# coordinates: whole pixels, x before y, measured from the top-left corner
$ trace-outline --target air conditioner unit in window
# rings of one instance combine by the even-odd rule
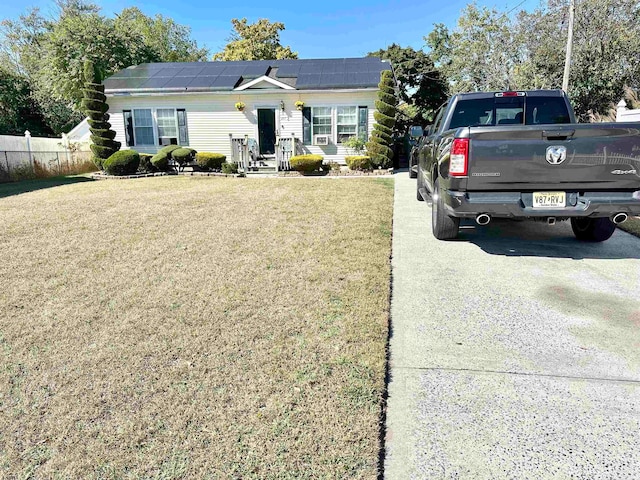
[[[330,136],[328,135],[320,135],[316,134],[315,136],[314,134],[314,139],[313,144],[316,145],[323,146],[329,145],[330,141]]]
[[[173,145],[177,145],[179,140],[175,137],[159,137],[159,142],[161,146]]]

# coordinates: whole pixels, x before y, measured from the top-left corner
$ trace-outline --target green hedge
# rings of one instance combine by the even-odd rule
[[[94,136],[103,138],[114,139],[116,135],[116,132],[112,130],[98,129],[92,129],[91,131],[92,135],[92,139]]]
[[[291,157],[290,159],[291,169],[302,172],[312,172],[320,169],[322,165],[323,159],[323,155],[310,154],[305,155],[300,155]]]
[[[371,135],[372,139],[375,137],[382,139],[382,143],[389,145],[391,144],[393,140],[392,136],[380,130],[374,130]]]
[[[218,153],[206,152],[198,152],[195,157],[197,163],[201,168],[206,169],[221,169],[222,165],[226,160],[226,156],[222,154]]]
[[[167,153],[161,151],[155,155],[151,159],[151,163],[157,170],[162,171],[167,171],[168,167],[168,162],[169,158]]]
[[[193,160],[197,152],[193,149],[186,147],[182,147],[171,151],[171,156],[178,164],[182,165],[189,162]]]
[[[121,150],[113,154],[107,159],[103,163],[104,170],[111,175],[128,175],[136,173],[140,162],[140,158],[139,153],[133,150]]]
[[[89,118],[88,117],[87,121],[91,129],[96,130],[109,131],[111,127],[111,125],[108,121],[100,120],[93,120]]]
[[[374,114],[374,118],[378,124],[380,124],[388,128],[393,129],[393,128],[395,124],[395,117],[393,117],[386,115],[381,112],[375,110]]]
[[[361,171],[366,170],[371,170],[371,160],[369,156],[346,156],[345,160],[350,170],[357,170]]]
[[[118,148],[109,147],[93,144],[91,144],[90,147],[95,156],[100,158],[104,161],[106,156],[107,159],[116,152],[117,152],[120,146],[118,143]],[[97,165],[98,167],[102,167],[104,162],[101,162],[101,165]]]
[[[222,172],[226,174],[237,174],[238,172],[238,167],[236,163],[234,162],[229,163],[225,162],[221,165]]]
[[[89,89],[82,89],[83,93],[83,96],[88,99],[97,100],[102,102],[106,102],[106,95],[100,91]]]
[[[97,111],[103,114],[107,112],[109,107],[104,101],[100,101],[95,99],[82,99],[81,105],[84,110]]]
[[[396,106],[388,104],[380,100],[376,100],[375,102],[375,106],[378,111],[385,115],[389,117],[393,117],[395,121],[396,110]]]
[[[177,145],[168,145],[159,150],[158,153],[164,153],[169,157],[167,158],[171,158],[171,153],[175,150],[182,148],[181,146]]]

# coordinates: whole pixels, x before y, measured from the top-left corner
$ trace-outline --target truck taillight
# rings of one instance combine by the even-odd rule
[[[458,139],[458,138],[453,141],[450,154],[449,176],[467,176],[468,172],[469,138],[464,138]]]

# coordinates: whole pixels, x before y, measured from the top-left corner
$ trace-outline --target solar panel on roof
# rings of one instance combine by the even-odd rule
[[[149,89],[156,88],[162,88],[170,79],[171,78],[163,77],[153,77],[151,78],[146,80],[139,88]]]
[[[123,89],[130,89],[139,88],[143,83],[148,80],[145,78],[137,78],[133,77],[135,78],[109,79],[105,80],[105,88],[108,89],[118,90]]]
[[[173,77],[177,75],[182,69],[183,68],[163,68],[161,69],[156,71],[150,76],[153,77]]]
[[[245,77],[253,77],[257,78],[266,74],[269,66],[265,64],[260,65],[247,65],[241,75]]]
[[[226,66],[222,73],[222,75],[228,76],[231,75],[235,75],[240,76],[244,72],[245,66],[239,65],[229,65],[231,66]]]
[[[215,80],[211,85],[211,87],[216,88],[225,88],[234,87],[239,80],[238,76],[225,75],[221,75],[215,79]]]
[[[319,87],[331,87],[340,86],[344,84],[345,77],[345,73],[324,73],[320,76]]]
[[[322,71],[322,64],[320,63],[305,63],[300,66],[300,69],[299,73],[302,74],[320,74]]]
[[[193,77],[198,75],[204,70],[204,66],[190,66],[183,68],[177,75],[177,76],[182,77]]]
[[[278,67],[277,77],[284,78],[290,78],[297,77],[300,71],[300,65],[285,65]]]
[[[215,76],[219,75],[224,71],[225,67],[224,65],[211,64],[207,65],[206,65],[200,74],[202,76]]]
[[[207,88],[211,86],[214,82],[218,76],[198,76],[200,77],[195,77],[191,79],[187,85],[187,89],[202,88]]]
[[[190,82],[192,78],[193,77],[173,77],[175,78],[168,79],[168,80],[163,86],[163,88],[186,88]]]
[[[315,87],[319,86],[321,74],[311,73],[300,73],[297,80],[296,87]]]

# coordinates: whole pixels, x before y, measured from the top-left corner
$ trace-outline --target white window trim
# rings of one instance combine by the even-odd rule
[[[159,143],[159,130],[157,118],[157,111],[161,109],[166,110],[173,110],[174,123],[175,125],[177,142],[180,143],[180,132],[177,111],[181,109],[185,111],[185,116],[187,110],[183,107],[131,107],[127,109],[131,111],[133,130],[133,145],[128,148],[141,147],[152,147],[163,148]],[[153,131],[153,144],[141,144],[137,142],[136,133],[135,110],[150,110],[151,112],[152,123],[151,127]],[[187,138],[189,135],[188,117],[186,117],[186,122]],[[124,121],[124,114],[123,117],[123,123],[126,131],[126,124]]]
[[[156,144],[159,148],[163,147],[160,144],[159,128],[157,125],[157,110],[173,110],[173,115],[174,125],[176,134],[175,137],[177,140],[177,144],[180,144],[179,126],[177,112],[178,108],[166,107],[159,107],[154,110],[154,116],[157,128]]]
[[[359,119],[358,117],[359,113],[359,109],[358,105],[339,105],[335,107],[336,125],[336,136],[335,138],[336,144],[340,145],[344,144],[342,142],[338,143],[338,127],[342,125],[355,125],[355,132],[354,136],[358,137],[359,133]],[[355,123],[347,124],[339,124],[338,121],[338,112],[337,112],[339,108],[355,108]]]
[[[365,105],[370,112],[371,107],[365,104],[349,104],[331,105],[316,104],[310,106],[311,110],[310,129],[311,127],[311,141],[313,145],[314,132],[313,117],[313,108],[331,108],[331,140],[334,145],[342,146],[344,144],[337,142],[338,134],[337,111],[339,107],[356,107],[356,132],[355,136],[358,136],[360,132],[359,113],[359,108]],[[370,127],[369,117],[367,115],[367,131],[369,131]]]
[[[314,125],[313,121],[314,115],[314,109],[319,108],[330,108],[331,130],[331,134],[330,134],[332,142],[335,144],[335,128],[334,128],[336,121],[335,115],[336,109],[334,105],[313,105],[311,108],[311,120],[310,124],[311,130],[311,141],[313,145],[313,140],[316,133],[314,130]],[[319,135],[325,135],[324,133]]]

